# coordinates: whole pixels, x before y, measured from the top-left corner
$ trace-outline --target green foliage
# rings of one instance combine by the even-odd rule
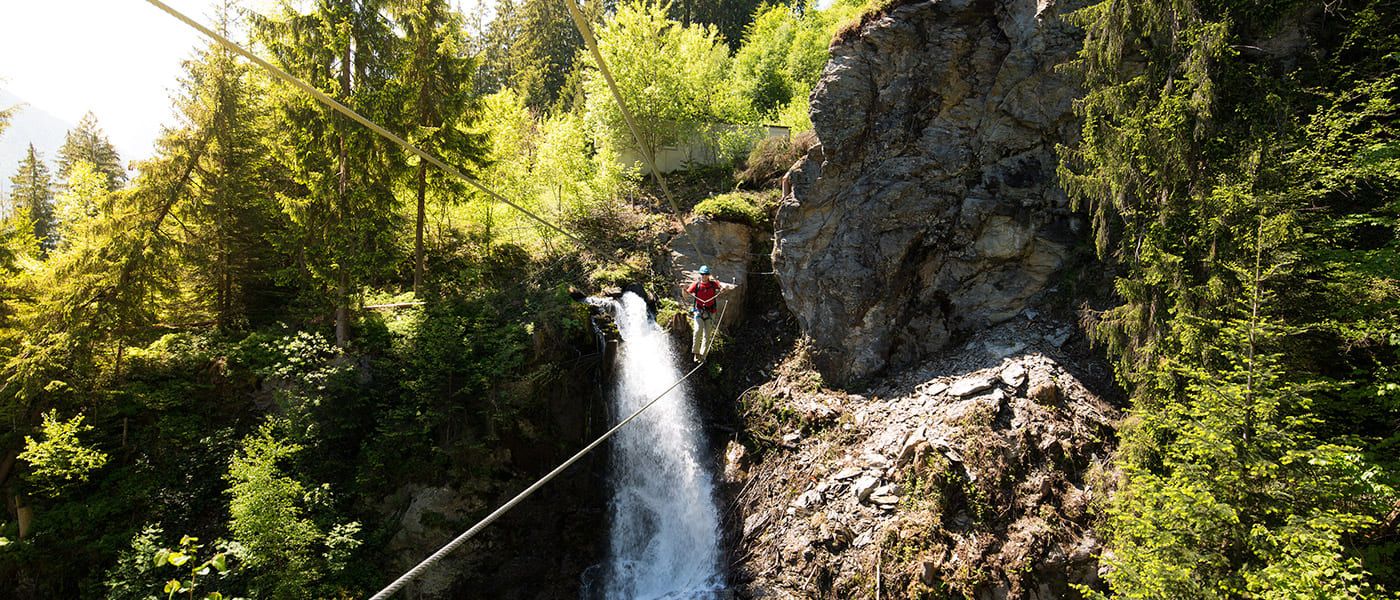
[[[52,496],[57,495],[70,486],[88,481],[93,472],[103,467],[108,461],[108,454],[84,444],[78,437],[92,430],[92,426],[83,424],[84,416],[80,414],[66,421],[60,419],[56,411],[51,411],[43,415],[42,435],[38,438],[25,436],[25,449],[17,456],[31,465],[30,478],[39,489]]]
[[[122,552],[115,565],[107,571],[104,577],[105,597],[111,600],[153,600],[158,598],[156,591],[165,583],[156,570],[166,565],[156,563],[153,559],[161,549],[160,540],[164,530],[158,525],[146,525],[138,534],[133,537],[129,548]]]
[[[274,130],[271,157],[293,183],[278,191],[277,198],[287,226],[276,242],[284,251],[301,257],[297,268],[283,273],[284,281],[293,282],[309,278],[317,285],[299,286],[303,302],[334,312],[337,344],[344,345],[349,341],[349,312],[356,292],[366,282],[383,276],[398,259],[399,199],[393,192],[394,183],[402,178],[407,165],[404,155],[386,140],[357,123],[341,117],[298,90],[279,82],[269,87],[280,126]],[[372,2],[343,1],[320,3],[307,13],[287,2],[276,17],[255,19],[255,37],[264,45],[277,65],[378,123],[394,129],[405,129],[402,96],[406,87],[398,75],[405,61],[393,60],[402,47],[390,21],[381,16],[389,3],[381,0]]]
[[[1070,17],[1086,30],[1086,46],[1069,68],[1085,77],[1085,95],[1075,106],[1084,123],[1079,144],[1062,149],[1060,176],[1070,194],[1092,216],[1098,254],[1115,266],[1119,306],[1089,316],[1093,336],[1117,362],[1117,376],[1133,396],[1133,417],[1121,433],[1122,488],[1106,509],[1114,593],[1129,597],[1371,597],[1399,584],[1382,557],[1395,553],[1378,531],[1397,500],[1396,403],[1377,402],[1400,360],[1396,283],[1396,194],[1400,179],[1389,152],[1397,81],[1393,65],[1395,15],[1378,1],[1327,9],[1324,21],[1298,2],[1107,1],[1088,6]],[[1285,58],[1261,51],[1255,42],[1293,25],[1305,27],[1317,47]]]
[[[797,11],[791,6],[779,4],[761,8],[745,31],[742,44],[735,53],[733,67],[729,75],[730,85],[763,119],[790,127],[796,132],[808,130],[811,126],[808,110],[808,98],[828,57],[828,49],[834,29],[834,18],[839,9]]]
[[[583,42],[564,4],[560,2],[547,0],[505,0],[495,5],[495,15],[481,41],[484,46],[480,71],[480,87],[491,92],[509,89],[519,94],[527,107],[537,112],[543,112],[561,102],[569,101],[569,77],[575,72],[577,55],[583,49]],[[600,13],[602,4],[595,2],[581,2],[584,14],[595,15]]]
[[[619,6],[616,13],[598,32],[599,50],[615,78],[619,90],[636,120],[642,148],[651,154],[666,146],[687,143],[716,131],[715,126],[724,123],[745,123],[752,119],[746,105],[723,85],[730,66],[729,52],[713,28],[697,25],[684,26],[668,18],[664,9],[655,3],[629,2]],[[586,121],[600,144],[618,152],[638,146],[601,74],[590,68],[584,79]]]
[[[66,134],[65,141],[58,151],[58,175],[60,180],[66,181],[70,179],[74,168],[78,163],[85,162],[102,175],[102,186],[109,191],[117,190],[127,182],[128,175],[118,153],[98,124],[94,114],[89,112],[84,115],[76,126]]]
[[[623,168],[613,150],[594,147],[581,116],[567,113],[536,121],[531,115],[521,96],[509,89],[485,97],[482,124],[492,142],[484,177],[493,183],[493,188],[516,204],[575,231],[593,220],[609,220],[616,209],[617,200],[635,188],[636,173]],[[490,198],[478,197],[463,207],[459,213],[473,224],[472,236],[488,245],[503,242],[543,251],[561,241],[559,233]]]
[[[194,50],[173,95],[174,117],[132,179],[91,115],[74,130],[60,155],[59,183],[46,182],[37,153],[15,179],[22,210],[0,225],[0,454],[21,456],[0,489],[21,493],[36,515],[34,535],[16,541],[10,522],[0,543],[0,587],[44,597],[165,598],[217,593],[264,598],[359,597],[378,584],[395,523],[380,510],[406,484],[452,485],[471,501],[484,503],[517,486],[529,463],[499,448],[531,443],[540,461],[564,441],[545,402],[578,394],[593,346],[586,307],[569,299],[567,282],[621,283],[649,279],[651,251],[634,249],[623,265],[604,265],[543,227],[449,179],[218,47]],[[640,243],[662,228],[619,155],[631,142],[594,71],[582,66],[578,37],[557,3],[533,1],[501,7],[500,34],[513,46],[502,61],[488,50],[480,60],[447,2],[282,2],[262,14],[217,8],[218,29],[246,33],[259,54],[416,144],[472,173],[516,203],[589,238]],[[715,123],[749,123],[760,117],[751,100],[733,92],[729,48],[747,23],[752,0],[672,5],[689,23],[720,23],[729,32],[669,20],[660,6],[625,5],[600,31],[624,86],[658,143],[702,134],[727,153],[749,150],[750,130],[718,131]],[[782,73],[791,97],[772,114],[805,117],[805,90],[824,58],[824,38],[802,24],[790,36],[802,53],[767,44],[781,58],[747,56]],[[162,552],[161,529],[152,523],[218,543],[199,549],[193,536]],[[384,311],[358,309],[381,298],[423,300],[422,306]],[[239,558],[238,572],[215,580],[219,556]],[[413,254],[423,257],[422,280],[407,284]],[[587,3],[584,11],[601,23],[606,4]],[[475,89],[504,89],[479,103]]]
[[[756,227],[763,227],[769,220],[767,211],[755,204],[755,195],[742,192],[732,192],[711,197],[701,202],[694,207],[693,214],[718,220],[744,224]]]
[[[787,172],[811,147],[815,141],[815,136],[809,131],[795,136],[769,137],[760,140],[753,148],[746,159],[743,171],[737,176],[742,185],[752,187],[759,187],[771,184]]]
[[[755,13],[761,9],[762,0],[678,0],[668,3],[669,17],[687,26],[694,24],[712,26],[722,39],[727,41],[731,47],[736,47],[743,33],[752,21]]]
[[[54,241],[54,200],[53,183],[47,166],[31,143],[16,173],[11,179],[10,208],[16,218],[27,218],[33,233],[43,249],[52,248]]]
[[[309,490],[299,481],[289,476],[279,464],[302,450],[300,445],[278,439],[276,421],[270,420],[243,441],[241,449],[232,457],[226,478],[229,484],[229,530],[234,540],[245,549],[244,562],[256,573],[252,587],[259,597],[286,598],[302,597],[321,574],[320,565],[314,560],[313,547],[324,535],[307,515],[305,503]]]
[[[162,154],[156,164],[189,170],[189,184],[179,203],[170,209],[174,219],[160,231],[175,240],[181,273],[179,291],[170,295],[167,311],[175,320],[189,322],[212,320],[222,330],[242,329],[267,320],[267,312],[278,307],[271,289],[272,275],[282,267],[283,260],[273,252],[272,243],[282,235],[284,225],[279,218],[276,194],[285,178],[270,161],[270,108],[263,98],[268,88],[247,65],[240,64],[230,52],[216,46],[201,51],[189,62],[174,107],[187,128],[170,132],[158,142]],[[155,165],[146,165],[142,169],[149,172]]]
[[[167,600],[171,600],[178,594],[183,594],[190,598],[195,598],[196,591],[202,592],[199,598],[206,600],[223,600],[224,594],[217,591],[203,591],[200,587],[210,587],[207,581],[200,581],[200,577],[207,577],[214,574],[221,578],[227,576],[230,570],[228,552],[216,552],[201,563],[197,558],[203,547],[196,538],[183,535],[176,550],[161,548],[152,554],[153,563],[158,567],[170,566],[188,573],[188,577],[178,577],[167,581],[163,587]]]

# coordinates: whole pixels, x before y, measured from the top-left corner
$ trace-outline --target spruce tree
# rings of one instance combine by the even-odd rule
[[[85,161],[93,164],[97,171],[105,176],[108,190],[116,190],[123,186],[128,180],[127,170],[122,164],[120,156],[98,124],[96,116],[88,111],[74,128],[68,131],[63,144],[58,151],[58,174],[61,181],[68,180],[77,161]]]
[[[738,48],[746,29],[752,21],[754,14],[764,3],[759,0],[678,0],[669,4],[670,16],[685,25],[697,24],[714,26],[732,50]]]
[[[560,101],[569,86],[569,79],[576,69],[575,61],[583,49],[583,41],[564,4],[550,0],[522,0],[518,2],[505,0],[498,5],[498,12],[485,35],[480,77],[482,91],[489,92],[508,87],[520,93],[528,106],[538,112],[548,110]],[[598,2],[581,2],[585,14],[602,14]]]
[[[29,144],[28,150],[17,171],[11,179],[12,188],[10,202],[11,214],[15,216],[23,215],[28,218],[34,235],[44,251],[50,250],[55,242],[54,200],[53,183],[48,168],[33,145]]]
[[[405,167],[403,152],[360,125],[307,98],[302,92],[278,85],[279,143],[275,158],[292,178],[296,187],[278,196],[291,223],[282,244],[300,252],[301,279],[314,285],[301,287],[310,301],[332,305],[337,344],[348,344],[351,303],[365,283],[385,273],[394,265],[398,226],[393,183]],[[319,3],[306,14],[285,2],[279,18],[255,20],[255,33],[277,64],[299,78],[314,85],[371,120],[401,133],[407,127],[403,121],[403,88],[395,83],[395,70],[401,63],[402,45],[385,16],[386,2],[338,0]]]
[[[1363,2],[1316,11],[1302,1],[1104,0],[1070,15],[1085,31],[1084,47],[1069,69],[1083,76],[1085,93],[1075,106],[1083,125],[1080,140],[1062,150],[1061,183],[1092,219],[1098,254],[1111,268],[1118,305],[1084,314],[1092,335],[1117,362],[1117,374],[1134,401],[1116,461],[1124,476],[1106,509],[1108,583],[1122,597],[1380,597],[1400,579],[1394,565],[1398,547],[1386,538],[1395,518],[1400,408],[1392,398],[1400,361],[1400,299],[1393,266],[1400,263],[1400,242],[1395,233],[1400,174],[1391,115],[1400,83],[1393,66],[1400,17],[1386,1]],[[1308,32],[1309,48],[1270,54],[1260,43],[1290,26]]]
[[[414,133],[413,141],[430,153],[462,168],[481,161],[485,152],[483,135],[472,132],[472,121],[479,110],[479,99],[473,90],[474,61],[468,56],[460,18],[444,0],[426,0],[401,9],[399,21],[409,46],[408,62],[401,70],[404,84],[411,91],[407,113],[413,116]],[[424,270],[424,236],[426,199],[430,186],[448,196],[460,196],[464,191],[462,183],[419,160],[413,183],[416,199],[413,287],[414,293],[421,293]]]

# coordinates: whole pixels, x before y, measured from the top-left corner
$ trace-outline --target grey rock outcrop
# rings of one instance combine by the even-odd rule
[[[732,580],[739,598],[963,598],[1023,600],[1082,597],[1072,586],[1083,585],[1102,590],[1100,555],[1104,552],[1092,506],[1111,495],[1118,476],[1107,459],[1115,451],[1115,431],[1121,419],[1119,392],[1107,378],[1108,366],[1087,353],[1066,352],[1041,340],[1008,357],[983,349],[1013,339],[1034,340],[1058,325],[1017,319],[975,333],[968,347],[949,349],[929,361],[905,370],[886,372],[865,400],[830,390],[800,391],[792,385],[806,377],[794,368],[757,390],[773,401],[772,414],[801,414],[801,408],[833,395],[849,416],[825,423],[808,421],[809,435],[794,446],[773,447],[754,461],[746,481],[736,483],[734,524],[743,523]]]
[[[743,224],[702,218],[687,223],[684,231],[670,242],[673,275],[681,285],[687,285],[696,279],[696,272],[703,263],[711,267],[713,277],[722,282],[735,284],[739,287],[722,295],[725,325],[740,321],[745,313],[744,303],[748,286],[748,266],[752,258],[751,250],[754,234],[753,228]]]
[[[1004,321],[1033,303],[1065,260],[1080,227],[1057,183],[1055,145],[1075,135],[1071,104],[1077,93],[1073,81],[1053,70],[1080,47],[1076,31],[1059,17],[1069,8],[1059,0],[927,0],[898,2],[838,38],[812,99],[812,119],[820,142],[789,173],[793,191],[781,204],[776,218],[773,260],[785,300],[816,345],[815,363],[830,382],[858,381],[887,367],[909,365],[946,346],[956,335]]]

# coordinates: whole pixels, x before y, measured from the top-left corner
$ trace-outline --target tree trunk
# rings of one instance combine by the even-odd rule
[[[335,315],[335,332],[337,346],[344,347],[348,345],[349,337],[348,321],[349,317],[349,272],[345,259],[338,262]],[[348,125],[343,117],[335,117],[340,125],[338,135],[338,169],[337,200],[341,223],[348,226],[351,220],[348,197],[348,145],[344,130]],[[349,101],[351,81],[351,49],[348,43],[341,65],[340,77],[343,103]],[[348,253],[354,250],[350,248],[331,248],[332,252]]]
[[[426,161],[420,161],[417,174],[417,213],[415,243],[415,266],[413,284],[413,290],[415,297],[420,297],[422,281],[424,272],[424,236],[425,214],[426,178]]]
[[[18,536],[21,541],[27,539],[31,531],[33,522],[34,514],[33,508],[24,503],[22,496],[15,496],[16,511],[16,515],[18,523]]]

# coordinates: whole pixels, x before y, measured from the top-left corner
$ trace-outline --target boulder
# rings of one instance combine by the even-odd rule
[[[393,557],[392,570],[399,572],[411,567],[434,548],[439,548],[460,533],[461,524],[467,523],[474,514],[481,509],[480,503],[450,487],[405,486],[396,492],[395,499],[407,496],[408,504],[399,521],[397,531],[389,541],[389,550]],[[461,552],[443,559],[444,564],[425,572],[409,585],[409,594],[423,598],[447,598],[457,582],[458,572],[464,570],[470,561],[467,553]]]
[[[725,283],[735,284],[740,287],[721,296],[726,325],[739,322],[745,313],[744,301],[747,293],[748,273],[754,232],[753,228],[743,224],[700,218],[687,223],[684,231],[670,242],[672,275],[682,287],[697,279],[697,271],[701,265],[709,264],[714,278]]]
[[[982,376],[980,377],[966,377],[952,384],[947,390],[949,395],[960,398],[968,397],[991,389],[995,386],[995,381],[988,377]]]
[[[1054,0],[900,0],[838,38],[811,100],[812,119],[819,142],[790,171],[791,190],[776,215],[773,263],[785,301],[814,343],[814,361],[828,381],[839,385],[857,382],[889,366],[905,367],[945,347],[955,336],[1013,318],[1034,303],[1063,261],[1082,226],[1057,183],[1055,146],[1076,134],[1070,106],[1078,91],[1071,79],[1053,68],[1078,51],[1077,33],[1060,18],[1066,3]]]
[[[858,501],[864,502],[868,499],[880,482],[877,478],[869,476],[863,476],[852,485],[852,492]]]

